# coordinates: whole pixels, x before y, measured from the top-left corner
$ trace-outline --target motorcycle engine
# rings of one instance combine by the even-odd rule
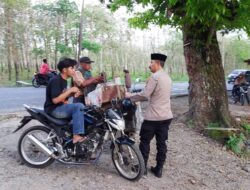
[[[101,136],[99,133],[93,131],[92,133],[88,134],[88,139],[81,143],[74,145],[73,156],[82,158],[86,158],[86,159],[91,157],[92,153],[94,153],[97,147],[100,142]]]

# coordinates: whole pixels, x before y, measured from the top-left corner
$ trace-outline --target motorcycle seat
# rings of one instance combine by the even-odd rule
[[[41,115],[47,119],[51,122],[55,124],[56,125],[60,126],[64,126],[69,124],[71,120],[71,118],[67,119],[58,119],[51,116],[46,113],[43,109],[35,108],[26,108],[29,109],[31,111]]]
[[[39,73],[35,75],[37,75],[37,77],[46,77],[48,75]]]

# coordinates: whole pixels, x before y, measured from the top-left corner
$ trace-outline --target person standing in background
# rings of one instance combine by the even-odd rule
[[[126,69],[123,70],[123,71],[125,75],[124,74],[125,81],[125,85],[128,93],[129,91],[130,93],[131,87],[131,82],[132,84],[131,79],[131,77],[129,71]]]

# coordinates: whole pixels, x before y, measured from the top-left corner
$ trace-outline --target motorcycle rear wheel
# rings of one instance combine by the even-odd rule
[[[33,87],[38,88],[40,87],[40,85],[37,81],[35,77],[32,81],[32,83]]]
[[[23,133],[20,137],[18,143],[18,152],[23,163],[28,166],[30,167],[37,168],[44,168],[48,166],[54,162],[54,158],[50,157],[46,155],[41,151],[29,140],[28,135],[32,135],[41,142],[47,147],[55,143],[52,139],[49,141],[47,140],[48,136],[49,138],[50,130],[42,126],[34,126],[23,132]]]
[[[128,180],[133,181],[137,181],[141,178],[145,171],[145,167],[144,160],[140,151],[136,144],[131,145],[129,144],[117,144],[118,148],[119,146],[119,150],[118,153],[115,149],[115,146],[112,147],[112,160],[114,164],[116,169],[121,176]],[[134,157],[133,161],[132,157]]]

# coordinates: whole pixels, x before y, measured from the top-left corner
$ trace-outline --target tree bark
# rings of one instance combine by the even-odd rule
[[[11,52],[11,46],[10,42],[11,38],[11,30],[12,30],[11,26],[10,9],[7,5],[5,8],[5,12],[6,28],[6,35],[7,43],[6,41],[7,49],[7,57],[8,73],[8,80],[11,81],[11,74],[12,70],[11,61],[12,57]]]
[[[2,60],[1,62],[1,73],[5,72],[4,71],[4,65]]]
[[[36,72],[40,71],[39,70],[38,60],[38,56],[36,53],[35,58],[35,64]],[[37,48],[37,43],[35,37],[33,37],[33,40],[34,48],[38,49]]]
[[[82,0],[82,6],[81,10],[80,23],[79,31],[78,42],[78,57],[77,55],[78,61],[81,55],[82,46],[82,42],[83,34],[82,36],[83,30],[83,22],[84,14],[83,16],[84,10],[84,0]]]
[[[197,28],[188,26],[184,26],[183,29],[184,54],[188,73],[189,77],[189,107],[188,118],[190,118],[197,124],[202,126],[207,125],[210,123],[218,123],[226,127],[230,126],[232,122],[232,119],[229,112],[228,104],[228,100],[226,86],[222,61],[217,39],[216,32],[213,33],[211,37],[211,43],[208,43],[208,39],[210,31],[206,31],[199,34],[194,34],[193,30],[197,31]]]
[[[27,79],[29,79],[30,73],[31,72],[30,65],[29,49],[29,46],[30,40],[28,31],[27,30],[24,46],[25,44],[25,57],[27,69]]]
[[[60,18],[61,17],[57,16],[57,31],[55,35],[55,42],[54,57],[54,69],[57,69],[58,56],[58,52],[57,48],[59,47],[57,47],[59,40],[60,37],[59,34],[61,23]]]

